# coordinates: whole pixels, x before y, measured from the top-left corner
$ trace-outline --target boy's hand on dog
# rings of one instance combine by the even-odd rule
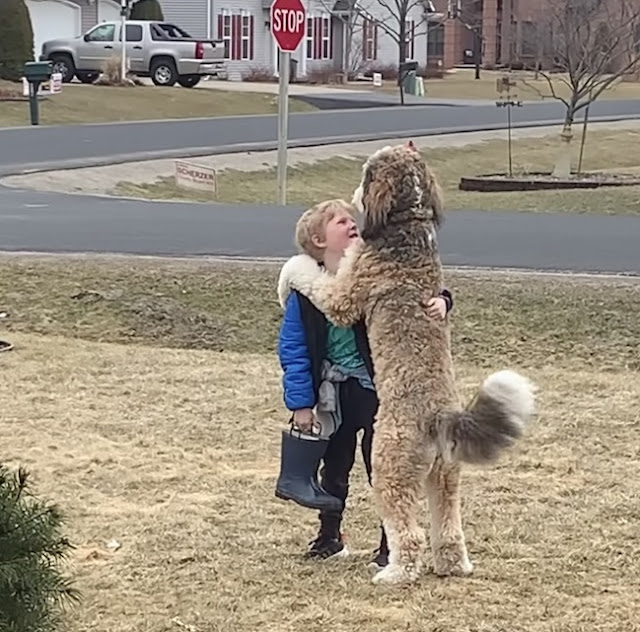
[[[294,411],[293,418],[294,423],[297,428],[301,431],[306,433],[310,433],[312,431],[315,419],[312,409],[307,408]]]
[[[445,318],[447,311],[447,304],[445,299],[441,297],[433,297],[428,301],[427,306],[427,313],[429,317],[443,319]]]

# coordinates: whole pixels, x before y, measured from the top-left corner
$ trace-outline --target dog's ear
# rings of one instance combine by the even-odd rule
[[[392,182],[386,178],[377,177],[364,186],[363,204],[364,212],[364,224],[362,234],[363,239],[370,239],[375,238],[386,225],[390,209],[393,202],[393,198],[394,192]]]
[[[433,173],[427,168],[427,185],[425,205],[426,207],[431,209],[433,213],[432,218],[436,228],[440,227],[444,219],[444,208],[443,193],[441,188]]]

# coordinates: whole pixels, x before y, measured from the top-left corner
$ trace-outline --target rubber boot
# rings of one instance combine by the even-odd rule
[[[302,506],[323,511],[342,512],[344,504],[340,499],[329,494],[318,484],[317,475],[320,461],[324,455],[329,441],[323,439],[313,440],[298,438],[289,431],[285,430],[282,434],[281,459],[280,475],[276,487],[275,496],[281,499],[293,501]]]

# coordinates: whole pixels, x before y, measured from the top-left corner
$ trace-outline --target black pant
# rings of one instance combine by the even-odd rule
[[[340,383],[340,401],[342,416],[341,425],[331,438],[324,457],[321,473],[321,484],[327,492],[345,501],[348,495],[349,485],[349,476],[354,463],[357,444],[357,435],[360,430],[365,431],[360,445],[369,483],[371,484],[371,454],[374,425],[374,419],[378,406],[377,394],[373,391],[365,388],[354,378],[349,378],[346,382]],[[320,512],[323,529],[334,531],[340,528],[341,513]]]

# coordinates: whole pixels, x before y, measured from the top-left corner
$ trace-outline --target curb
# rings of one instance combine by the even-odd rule
[[[248,143],[241,143],[195,148],[188,148],[119,154],[103,157],[74,159],[36,163],[27,163],[0,167],[0,177],[42,172],[78,169],[88,167],[98,167],[131,162],[167,159],[192,158],[202,156],[250,152],[276,151],[278,147],[277,140],[271,141]],[[289,140],[288,147],[292,149],[328,145],[390,140],[400,138],[405,138],[489,131],[502,131],[507,129],[504,123],[479,125],[407,130],[338,136],[334,136]],[[525,129],[561,125],[557,119],[512,123],[512,129]],[[640,119],[640,113],[634,114],[592,117],[590,122],[614,122]]]

